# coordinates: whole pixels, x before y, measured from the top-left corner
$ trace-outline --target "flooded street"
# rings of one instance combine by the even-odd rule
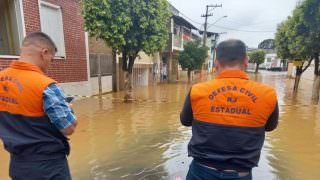
[[[191,86],[185,84],[166,84],[162,85],[135,89],[135,97],[139,100],[129,104],[125,104],[120,101],[124,94],[118,93],[105,95],[103,100],[92,98],[80,100],[73,104],[78,118],[79,126],[76,132],[71,138],[71,154],[69,161],[74,180],[85,180],[94,179],[98,180],[143,179],[174,179],[179,176],[184,179],[191,159],[187,157],[187,144],[191,136],[191,129],[180,126],[179,115],[186,94]],[[258,76],[251,75],[251,79],[269,84],[277,89],[280,108],[280,123],[278,129],[271,133],[267,134],[259,166],[253,170],[254,179],[261,180],[279,179],[284,180],[319,180],[320,172],[320,108],[316,105],[311,105],[312,80],[302,80],[297,96],[292,96],[293,80],[287,79],[284,73],[263,72]],[[1,146],[0,151],[0,180],[8,179],[8,155]]]

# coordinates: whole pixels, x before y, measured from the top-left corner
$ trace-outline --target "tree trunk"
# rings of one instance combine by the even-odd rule
[[[303,66],[297,66],[296,71],[296,75],[294,87],[294,92],[297,92],[298,90],[299,83],[301,78],[301,76],[303,73],[304,72],[307,70],[311,63],[313,59],[313,57],[311,57],[308,61],[307,65],[304,67],[303,68],[304,64],[304,61],[302,65]]]
[[[294,92],[297,92],[299,84],[301,77],[301,75],[296,75],[295,80],[294,88]]]
[[[320,84],[320,79],[319,62],[319,53],[315,53],[314,56],[315,63],[315,67],[314,71],[315,79],[313,84],[312,97],[312,101],[314,101],[317,105],[319,101]]]
[[[288,60],[284,60],[284,67],[283,71],[288,71],[288,68],[289,64]]]
[[[260,63],[259,65],[257,62],[256,67],[255,73],[258,73]]]
[[[134,64],[136,56],[129,56],[129,61],[128,70],[131,75],[132,73]]]
[[[318,103],[319,99],[320,85],[320,77],[318,74],[316,77],[315,75],[315,80],[313,84],[312,97],[312,101],[315,101],[313,102]]]
[[[319,68],[319,53],[315,53],[314,56],[315,63],[314,74],[315,76],[319,76],[320,75]]]
[[[133,67],[136,56],[129,56],[129,62],[126,64],[129,66],[126,66],[126,71],[124,71],[125,82],[125,86],[124,90],[125,90],[124,102],[128,103],[133,101],[132,90],[133,89],[132,86],[132,77]]]
[[[302,71],[302,67],[300,66],[301,67],[297,67],[296,70],[296,74],[294,86],[294,92],[297,92],[299,85],[301,77]]]
[[[127,52],[125,51],[123,51],[122,56],[122,61],[123,59],[122,63],[122,67],[123,71],[128,71],[128,59]]]
[[[191,70],[189,68],[187,72],[188,78],[188,83],[192,82],[191,81]]]
[[[124,75],[125,79],[124,88],[125,94],[124,98],[124,102],[129,103],[130,101],[131,103],[133,99],[132,98],[132,71],[131,73],[128,71],[124,71]]]
[[[114,50],[112,50],[112,88],[113,92],[117,92],[118,91],[117,82],[117,65],[116,60],[117,62],[116,55],[116,51]]]

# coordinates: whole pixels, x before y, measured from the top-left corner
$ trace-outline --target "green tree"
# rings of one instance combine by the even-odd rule
[[[210,50],[206,47],[199,44],[201,43],[197,42],[187,42],[184,46],[184,50],[181,52],[180,53],[178,59],[179,63],[183,69],[187,69],[188,73],[188,82],[192,81],[191,80],[191,73],[192,71],[197,69],[201,69],[202,65],[205,61],[205,60],[208,56],[208,50]]]
[[[124,72],[125,82],[125,91],[126,89],[125,102],[132,98],[131,92],[132,88],[132,74],[133,66],[139,52],[143,51],[149,55],[153,53],[161,51],[166,45],[169,34],[167,25],[169,24],[170,14],[168,4],[166,0],[86,0],[82,0],[83,8],[82,12],[85,22],[85,28],[89,33],[92,36],[102,39],[115,51],[119,54],[122,53],[122,68]]]
[[[318,0],[305,0],[301,8],[302,10],[302,19],[306,29],[305,34],[305,42],[304,42],[306,47],[309,51],[307,52],[313,55],[315,67],[314,68],[315,82],[314,80],[312,95],[312,99],[317,102],[319,101],[320,81],[319,59],[320,47],[320,1]]]
[[[263,63],[264,63],[265,57],[266,54],[264,50],[259,50],[249,53],[250,61],[251,63],[255,63],[256,64],[256,68],[255,73],[258,73],[259,65]]]
[[[288,30],[287,23],[282,22],[278,27],[277,32],[275,38],[275,46],[278,57],[280,57],[282,59],[292,59],[288,45],[289,39],[287,34]]]
[[[314,38],[310,34],[310,28],[306,25],[305,21],[304,14],[308,0],[298,5],[294,11],[292,16],[290,17],[278,27],[278,32],[277,30],[275,41],[277,53],[279,57],[288,59],[293,60],[298,60],[302,62],[297,66],[296,71],[296,75],[294,87],[294,91],[297,91],[301,77],[302,73],[309,67],[313,59],[314,55],[313,50],[314,46],[312,42]]]
[[[275,47],[275,43],[273,39],[267,39],[263,41],[258,45],[259,50],[260,49],[273,50]]]

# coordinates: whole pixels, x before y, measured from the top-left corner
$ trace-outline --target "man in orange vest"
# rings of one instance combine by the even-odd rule
[[[0,137],[4,144],[5,149],[10,153],[10,177],[15,180],[47,180],[51,179],[70,180],[71,177],[66,157],[69,153],[70,149],[67,136],[73,133],[77,124],[76,118],[65,99],[64,93],[54,80],[48,77],[44,74],[47,70],[57,50],[55,44],[46,34],[39,32],[35,32],[26,36],[22,44],[20,59],[11,63],[10,67],[0,72]]]
[[[218,180],[222,179],[243,180],[252,180],[252,175],[251,171],[253,167],[257,166],[265,137],[265,132],[274,130],[277,126],[279,113],[276,93],[273,88],[250,80],[244,71],[247,67],[248,61],[245,44],[239,40],[228,40],[222,42],[217,46],[216,51],[215,69],[218,76],[214,80],[194,85],[187,96],[180,117],[181,123],[186,126],[192,126],[192,137],[188,146],[188,153],[193,159],[187,176],[187,180]]]

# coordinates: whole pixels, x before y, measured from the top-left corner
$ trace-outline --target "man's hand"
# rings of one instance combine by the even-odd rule
[[[77,122],[76,120],[72,125],[67,128],[61,130],[61,131],[64,135],[69,136],[73,134],[76,128],[78,123]]]
[[[61,131],[64,135],[69,136],[73,134],[76,128],[78,123],[76,122],[78,121],[74,121],[74,123],[70,126],[67,128],[61,130]],[[68,103],[69,107],[70,108],[72,113],[74,114],[74,112],[72,106],[74,106],[70,103]]]

